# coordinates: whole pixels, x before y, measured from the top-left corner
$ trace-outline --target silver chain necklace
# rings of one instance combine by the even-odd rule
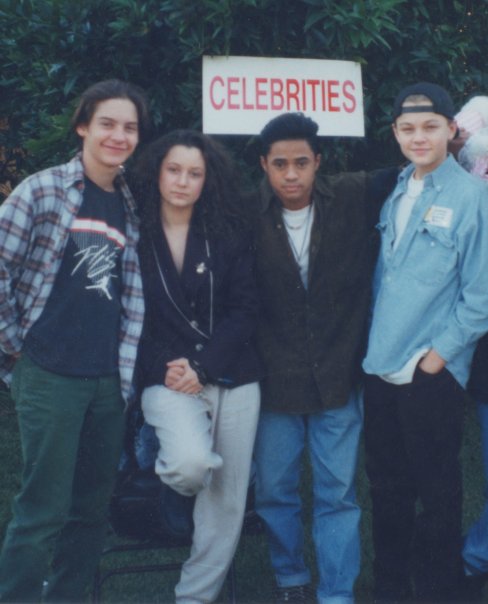
[[[161,281],[164,289],[170,301],[176,310],[189,326],[206,339],[210,339],[213,331],[213,309],[214,287],[213,272],[209,265],[209,292],[210,298],[209,321],[209,332],[208,334],[199,329],[195,321],[188,318],[175,301],[170,292],[160,264],[155,246],[153,241],[151,241],[153,254]],[[205,232],[205,243],[207,260],[211,263],[210,248],[208,240]],[[200,274],[205,271],[204,263],[199,263],[196,268],[196,272]]]
[[[305,249],[306,242],[309,240],[309,234],[311,226],[312,203],[310,203],[306,217],[301,224],[297,227],[291,227],[287,221],[283,218],[286,227],[288,240],[294,256],[297,263],[300,266],[303,256]],[[296,230],[303,228],[304,226],[303,238],[300,246],[300,250],[298,250],[289,232],[288,228]]]
[[[283,216],[283,220],[287,228],[293,230],[300,230],[309,220],[311,209],[312,204],[310,204],[308,208],[308,212],[307,213],[300,224],[295,226],[296,225],[293,225],[286,219],[284,213]]]

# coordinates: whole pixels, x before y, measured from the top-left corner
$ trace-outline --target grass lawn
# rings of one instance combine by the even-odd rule
[[[269,603],[273,581],[267,554],[266,544],[262,535],[248,536],[241,540],[236,559],[238,600],[243,603]],[[0,393],[0,527],[2,536],[10,516],[10,502],[19,485],[20,463],[20,451],[16,419],[12,403],[8,397]],[[153,573],[139,576],[115,577],[107,582],[102,593],[102,602],[164,603],[172,601],[172,593],[178,573]],[[464,523],[466,527],[476,518],[482,508],[484,487],[477,420],[474,406],[470,402],[467,406],[464,445],[462,455],[465,483]],[[370,504],[362,458],[358,474],[358,496],[363,509],[362,526],[363,544],[362,571],[357,584],[357,597],[360,602],[369,602],[371,590],[371,565],[372,555],[370,529]],[[184,557],[187,552],[174,550],[169,555],[153,552],[142,554],[132,554],[125,560],[153,563],[172,559],[176,556]],[[306,519],[310,519],[310,496],[309,473],[306,467],[303,489]],[[307,553],[313,568],[313,551],[311,540],[309,520],[307,526]],[[108,558],[104,567],[110,566],[112,562]],[[225,601],[225,592],[220,600]],[[111,542],[115,536],[108,536]],[[119,563],[123,558],[119,555]]]

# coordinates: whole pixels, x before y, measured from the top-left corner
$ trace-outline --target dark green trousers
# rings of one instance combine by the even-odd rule
[[[22,486],[12,505],[13,517],[8,527],[0,558],[0,600],[7,602],[40,602],[43,582],[49,580],[45,601],[79,602],[85,600],[99,560],[106,528],[107,510],[121,453],[124,430],[124,408],[118,376],[91,378],[78,378],[62,376],[43,370],[24,355],[15,366],[11,392],[18,416],[23,460]]]

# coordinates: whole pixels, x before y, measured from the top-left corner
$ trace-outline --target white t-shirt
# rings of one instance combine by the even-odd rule
[[[309,260],[310,238],[312,226],[314,218],[314,211],[313,204],[311,204],[299,210],[289,210],[283,207],[283,220],[287,233],[289,242],[299,269],[301,278],[306,289],[308,285],[308,268]]]
[[[398,203],[395,219],[395,240],[393,246],[393,250],[396,250],[407,226],[412,210],[418,198],[421,194],[424,186],[424,181],[415,179],[414,180],[413,173],[407,184],[407,190]]]
[[[395,239],[392,250],[396,250],[404,233],[411,215],[412,210],[424,187],[424,181],[413,178],[413,173],[407,184],[407,191],[401,198],[398,203],[395,219]],[[426,348],[417,351],[399,371],[381,376],[383,380],[396,385],[411,383],[416,366],[422,357],[430,350]]]

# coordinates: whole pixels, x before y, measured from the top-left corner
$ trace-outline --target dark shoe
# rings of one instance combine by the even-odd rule
[[[305,584],[305,585],[282,587],[276,587],[273,594],[273,600],[274,604],[316,604],[316,599],[315,594],[310,584]]]
[[[488,581],[488,573],[479,574],[466,576],[465,575],[463,584],[464,590],[464,597],[465,601],[472,602],[483,602],[483,589]]]

